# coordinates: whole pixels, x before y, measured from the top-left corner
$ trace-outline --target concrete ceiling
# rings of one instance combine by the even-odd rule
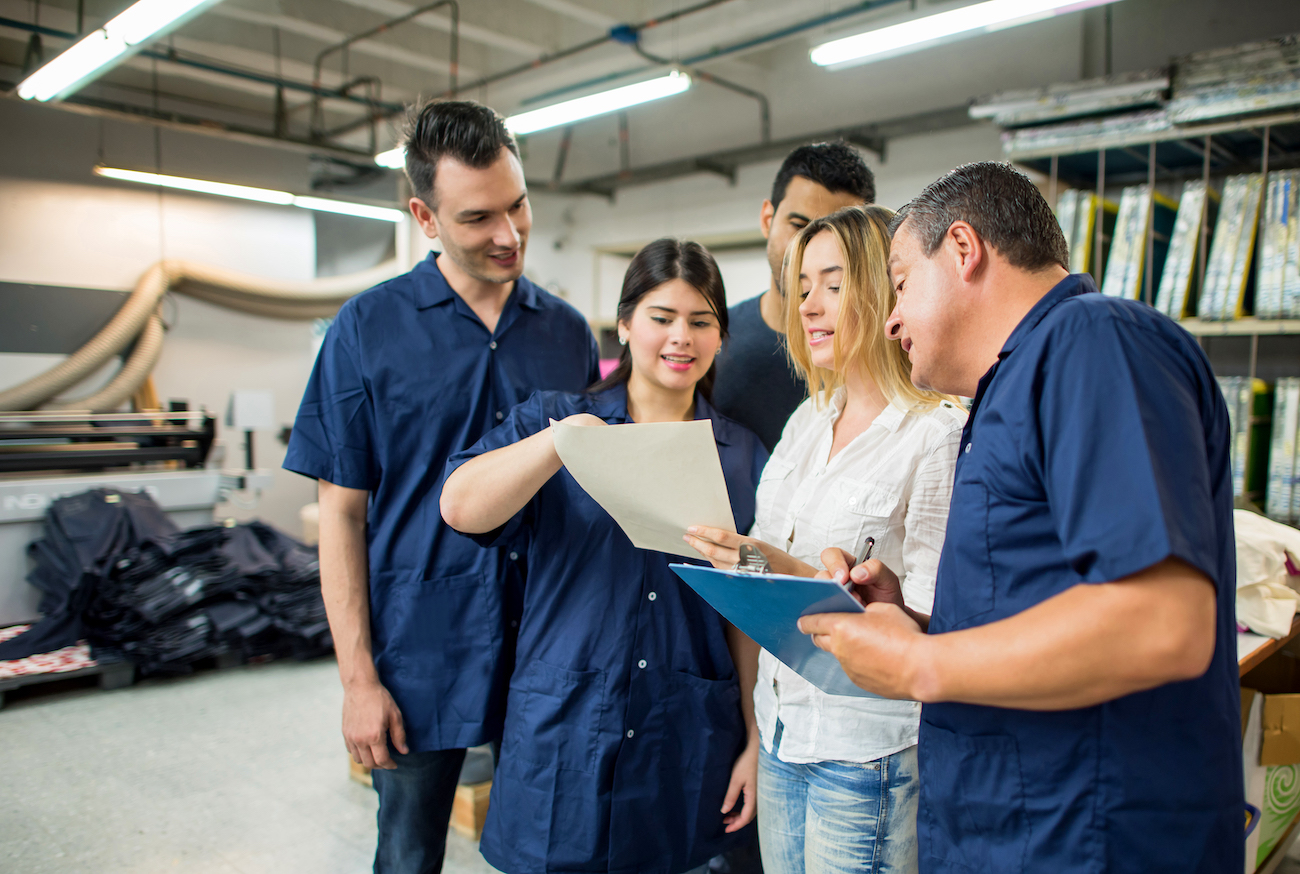
[[[988,91],[1041,85],[1101,74],[1103,10],[1094,9],[863,67],[833,73],[811,65],[807,50],[821,41],[901,18],[931,0],[802,0],[722,0],[459,0],[457,93],[480,100],[505,113],[647,76],[661,67],[609,35],[612,28],[631,24],[647,54],[682,63],[722,81],[698,80],[689,93],[629,111],[625,141],[614,116],[576,125],[559,161],[563,131],[535,134],[523,143],[529,178],[551,180],[562,162],[564,184],[600,179],[602,191],[636,168],[683,167],[709,155],[761,153],[760,100],[727,84],[767,98],[773,142],[836,130],[907,130],[961,121],[951,110]],[[317,101],[311,89],[321,51],[420,8],[408,0],[225,0],[85,88],[67,102],[73,107],[270,140],[362,164],[372,148],[385,149],[397,138],[401,105],[451,91],[451,19],[445,6],[350,46],[323,59],[319,87],[330,94]],[[1172,54],[1300,30],[1300,5],[1291,0],[1127,0],[1109,7],[1113,71],[1158,66]],[[7,90],[20,81],[34,28],[40,31],[46,59],[61,50],[78,30],[78,6],[84,6],[83,32],[93,29],[130,4],[125,0],[0,0],[0,86]],[[356,82],[346,96],[335,93],[346,82]]]

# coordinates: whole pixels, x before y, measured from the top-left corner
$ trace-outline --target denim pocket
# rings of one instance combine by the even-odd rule
[[[596,767],[598,734],[604,703],[604,672],[599,670],[575,671],[532,660],[517,670],[510,683],[503,743],[503,756],[508,755],[544,767],[594,774]]]

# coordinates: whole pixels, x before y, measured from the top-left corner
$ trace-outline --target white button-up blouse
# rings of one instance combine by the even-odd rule
[[[845,405],[845,391],[840,388],[820,410],[810,398],[796,409],[764,470],[757,491],[756,521],[749,534],[819,568],[822,549],[834,546],[858,555],[866,537],[875,537],[874,556],[899,575],[906,605],[927,615],[932,609],[938,560],[943,543],[956,459],[966,412],[947,401],[926,412],[908,412],[888,405],[871,425],[828,461],[835,423]],[[916,744],[921,706],[915,702],[828,695],[763,650],[754,695],[757,721],[764,749],[772,753],[778,719],[782,725],[777,757],[792,764],[830,761],[869,762]]]

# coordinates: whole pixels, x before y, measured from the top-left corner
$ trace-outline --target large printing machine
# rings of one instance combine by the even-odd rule
[[[96,488],[147,492],[181,529],[213,522],[215,505],[226,500],[232,491],[248,488],[264,488],[270,485],[270,473],[257,471],[227,472],[206,467],[215,435],[215,417],[206,411],[173,410],[169,412],[92,414],[81,412],[38,412],[0,413],[0,627],[35,620],[41,593],[27,582],[27,546],[40,537],[45,510],[58,498]]]

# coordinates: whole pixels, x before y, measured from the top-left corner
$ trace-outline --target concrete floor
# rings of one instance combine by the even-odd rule
[[[349,780],[339,726],[342,693],[332,658],[307,663],[279,662],[144,682],[132,688],[107,692],[94,688],[74,688],[30,696],[12,695],[0,715],[0,786],[0,868],[7,874],[61,874],[176,871],[191,874],[323,874],[370,871],[376,839],[374,791]],[[492,874],[473,843],[451,832],[445,869],[448,874]]]
[[[342,694],[332,658],[307,663],[277,662],[141,683],[118,691],[62,685],[34,695],[12,693],[0,716],[0,869],[6,874],[144,874],[173,871],[189,874],[357,874],[371,870],[376,835],[374,791],[347,779],[346,756],[338,730]],[[447,874],[494,874],[472,843],[453,832],[448,836]],[[1300,862],[1286,858],[1276,874],[1300,874]]]

